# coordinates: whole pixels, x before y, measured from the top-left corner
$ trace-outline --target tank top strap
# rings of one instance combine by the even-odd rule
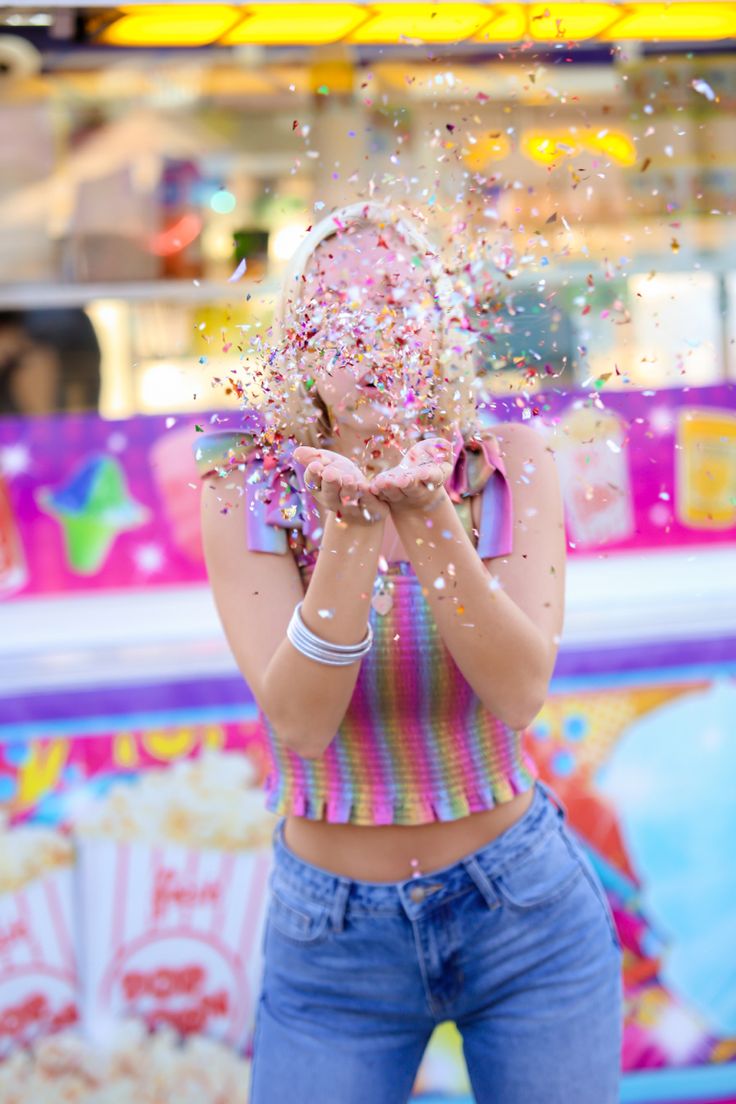
[[[194,442],[195,459],[201,479],[212,475],[223,478],[237,470],[246,471],[244,518],[248,550],[285,555],[289,550],[288,534],[301,532],[307,547],[315,543],[318,518],[310,504],[304,483],[304,468],[292,458],[293,447],[285,446],[277,453],[263,455],[262,442],[263,420],[258,411],[249,411],[241,428],[226,427],[210,430]]]
[[[240,430],[230,427],[210,429],[195,438],[192,445],[196,465],[201,480],[210,476],[223,478],[239,468],[257,453],[258,447],[254,434],[246,430]]]
[[[511,489],[499,443],[491,427],[483,427],[464,439],[457,428],[453,441],[455,452],[455,466],[447,488],[452,500],[457,503],[471,496],[481,494],[481,508],[477,549],[479,556],[484,559],[510,554],[513,546],[513,522]]]
[[[494,437],[493,448],[488,448],[488,442],[484,442],[484,449],[488,449],[487,454],[494,467],[484,485],[482,493],[478,548],[478,553],[482,559],[510,555],[513,550],[513,503],[510,483],[498,444]]]

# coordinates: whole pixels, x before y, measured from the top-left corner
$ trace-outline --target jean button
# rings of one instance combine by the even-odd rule
[[[422,901],[425,896],[425,889],[422,887],[416,886],[409,889],[409,895],[412,901],[417,903]]]

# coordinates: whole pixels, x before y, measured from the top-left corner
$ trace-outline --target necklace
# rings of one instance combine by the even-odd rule
[[[374,610],[381,616],[385,616],[389,613],[393,606],[393,593],[394,585],[391,580],[387,580],[383,574],[379,573],[374,583],[374,590],[371,600],[371,604]]]

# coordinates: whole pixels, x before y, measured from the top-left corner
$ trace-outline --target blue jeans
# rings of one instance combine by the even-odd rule
[[[284,845],[282,820],[274,833],[275,852],[264,941],[264,974],[256,1018],[250,1104],[406,1104],[434,1026],[453,1020],[462,1036],[464,1058],[477,1104],[615,1104],[619,1099],[622,1011],[621,945],[600,881],[571,831],[553,793],[538,780],[531,805],[519,820],[480,850],[439,871],[395,883],[369,883],[338,876],[304,862]]]

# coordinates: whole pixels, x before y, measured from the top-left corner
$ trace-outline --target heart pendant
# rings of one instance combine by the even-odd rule
[[[371,602],[372,607],[380,616],[384,616],[389,613],[393,605],[393,597],[390,592],[386,590],[382,590],[373,596]]]

